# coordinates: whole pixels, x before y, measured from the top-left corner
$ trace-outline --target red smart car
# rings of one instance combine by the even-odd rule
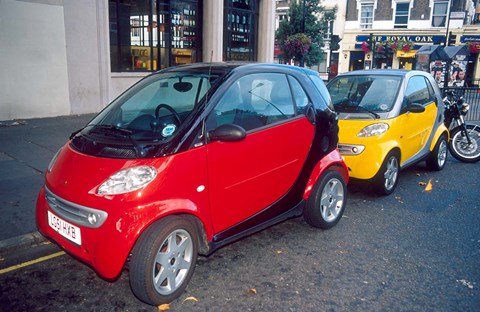
[[[194,271],[197,255],[208,255],[220,247],[286,219],[302,215],[310,225],[325,229],[332,227],[342,218],[346,203],[348,171],[337,149],[338,137],[337,116],[332,109],[330,96],[318,74],[306,69],[284,65],[219,63],[215,64],[194,64],[166,69],[148,76],[130,88],[95,117],[82,129],[72,134],[69,141],[60,149],[51,162],[46,173],[44,186],[39,193],[36,210],[37,225],[41,233],[58,244],[69,253],[90,265],[99,275],[107,279],[115,279],[128,264],[132,290],[139,299],[153,305],[170,302],[182,294]]]

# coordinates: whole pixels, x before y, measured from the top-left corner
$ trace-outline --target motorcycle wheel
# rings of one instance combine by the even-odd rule
[[[463,162],[472,163],[476,162],[480,160],[480,125],[467,124],[466,128],[470,137],[471,143],[472,144],[468,144],[467,139],[464,134],[461,127],[457,127],[452,130],[450,134],[451,136],[449,143],[449,150],[452,155],[458,160]]]

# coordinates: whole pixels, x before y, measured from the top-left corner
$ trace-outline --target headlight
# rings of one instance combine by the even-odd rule
[[[466,114],[469,110],[469,104],[465,103],[462,104],[461,112],[464,114]]]
[[[148,166],[138,166],[121,170],[117,172],[112,175],[104,182],[100,186],[97,191],[97,194],[102,195],[109,195],[120,194],[129,192],[137,190],[144,187],[149,183],[155,179],[157,172],[155,168]]]
[[[55,154],[51,160],[47,168],[48,172],[51,172],[56,161],[63,147],[59,149]]]
[[[357,137],[368,137],[380,135],[384,133],[389,129],[389,125],[385,123],[377,123],[364,127],[357,135]]]

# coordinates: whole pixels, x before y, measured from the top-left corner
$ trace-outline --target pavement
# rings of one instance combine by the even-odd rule
[[[35,221],[35,206],[38,193],[44,181],[44,174],[50,161],[59,148],[66,143],[71,133],[82,128],[95,114],[85,114],[47,118],[0,121],[0,211],[1,215],[0,222],[0,255],[13,248],[30,244],[38,244],[45,240],[42,235],[38,233]]]

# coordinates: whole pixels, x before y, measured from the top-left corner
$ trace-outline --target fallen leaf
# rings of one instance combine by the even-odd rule
[[[428,184],[425,182],[419,182],[418,184],[421,186],[425,186]]]
[[[429,192],[432,191],[432,187],[431,178],[428,182],[428,183],[425,188],[425,192]]]
[[[282,250],[277,250],[276,252],[277,254],[281,254],[282,252]]]
[[[257,290],[254,288],[250,288],[248,291],[249,294],[257,294]]]
[[[170,308],[169,304],[163,304],[158,306],[158,311],[165,311],[170,310]]]
[[[470,282],[464,279],[460,279],[462,280],[455,280],[460,283],[464,286],[469,287],[467,288],[472,289],[474,288],[473,283]]]
[[[195,297],[191,296],[186,298],[182,301],[184,302],[189,301],[199,302],[198,301]]]

